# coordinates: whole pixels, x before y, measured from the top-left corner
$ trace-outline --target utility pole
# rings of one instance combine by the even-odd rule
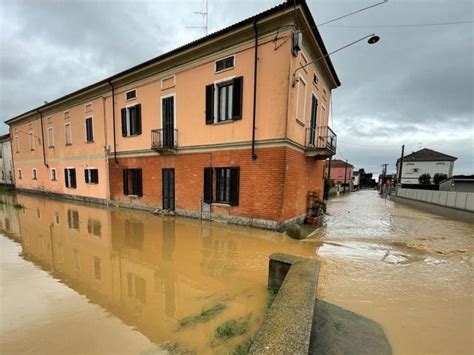
[[[400,163],[399,172],[399,176],[398,181],[400,185],[402,182],[402,171],[404,159],[404,145],[402,145],[402,148],[401,157],[399,161]]]
[[[344,181],[344,194],[346,191],[346,184],[347,176],[346,178],[347,173],[347,169],[348,161],[346,158],[345,165]]]

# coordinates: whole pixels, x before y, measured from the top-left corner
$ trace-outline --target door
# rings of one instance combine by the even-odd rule
[[[173,168],[168,168],[166,169],[162,169],[162,186],[163,208],[165,210],[175,210],[175,172]]]
[[[317,120],[317,104],[318,104],[316,96],[313,93],[312,97],[311,110],[310,123],[309,138],[309,142],[310,146],[316,146],[316,140]]]
[[[174,96],[169,96],[162,99],[162,139],[164,148],[170,148],[174,147]]]

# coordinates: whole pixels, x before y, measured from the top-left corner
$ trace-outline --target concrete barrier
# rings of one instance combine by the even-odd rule
[[[397,188],[395,196],[408,199],[415,200],[426,203],[453,208],[474,213],[474,193],[465,192],[445,191],[421,190],[415,189]]]
[[[309,354],[315,303],[315,297],[319,274],[319,261],[279,253],[270,255],[269,267],[268,286],[279,289],[277,294],[261,328],[256,335],[249,354]]]

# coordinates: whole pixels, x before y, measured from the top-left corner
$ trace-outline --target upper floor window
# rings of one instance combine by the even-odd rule
[[[234,67],[234,62],[235,56],[231,56],[217,61],[215,63],[215,72],[219,72],[224,70],[229,69]]]
[[[296,100],[297,98],[296,107],[296,118],[305,124],[306,106],[307,86],[305,80],[300,76],[298,81],[297,84],[297,95]]]
[[[133,90],[126,92],[126,100],[132,100],[136,98],[137,97],[137,93],[136,90]]]
[[[85,107],[85,112],[87,113],[92,112],[92,103],[88,103],[90,104],[86,104]]]
[[[65,179],[65,186],[68,188],[75,188],[77,187],[76,176],[76,169],[74,168],[66,168],[64,169]]]
[[[89,117],[85,119],[86,140],[86,142],[90,143],[94,141],[93,122],[93,118],[91,117]]]
[[[29,145],[31,151],[35,150],[35,143],[33,131],[29,131],[28,135],[29,139]]]
[[[313,75],[313,83],[314,85],[318,85],[319,81],[319,78],[315,72]]]
[[[89,184],[98,184],[98,169],[96,168],[88,168],[84,170],[85,174],[85,182]]]
[[[71,125],[70,123],[66,123],[64,127],[64,137],[65,145],[72,145],[72,132]]]
[[[32,178],[33,180],[37,180],[37,170],[38,169],[34,168],[32,170]]]
[[[49,148],[53,148],[54,146],[54,134],[53,127],[48,127],[48,146]]]
[[[128,195],[141,196],[143,195],[142,178],[142,169],[123,169],[123,191],[124,195]]]
[[[240,120],[242,116],[243,77],[238,77],[228,80],[222,81],[212,84],[206,86],[206,124],[211,124],[225,121],[236,120]]]
[[[121,112],[122,130],[122,136],[125,137],[137,135],[141,135],[141,104],[136,104],[138,105],[122,108]]]
[[[19,136],[15,136],[15,142],[16,148],[16,152],[19,153],[20,149],[20,145]]]

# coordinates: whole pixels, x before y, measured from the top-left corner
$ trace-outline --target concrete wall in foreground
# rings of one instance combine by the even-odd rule
[[[412,189],[408,189],[398,188],[396,192],[396,196],[408,199],[415,200],[440,206],[472,212],[474,212],[474,192],[464,192],[442,191],[435,191]]]

